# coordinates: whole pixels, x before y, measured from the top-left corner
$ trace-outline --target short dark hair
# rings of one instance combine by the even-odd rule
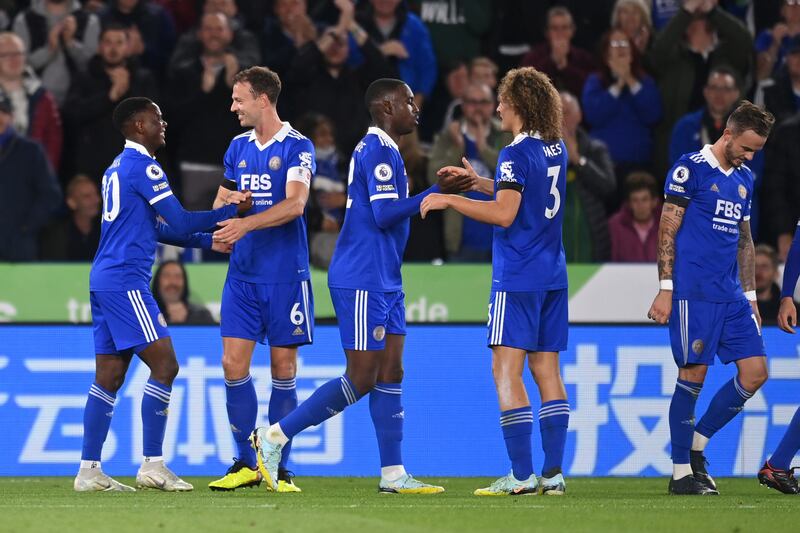
[[[774,268],[777,269],[779,265],[779,260],[778,255],[775,249],[771,245],[761,243],[755,247],[755,255],[766,255],[770,260]]]
[[[659,197],[659,190],[657,182],[653,175],[644,171],[634,171],[627,175],[624,182],[625,198],[628,200],[633,193],[643,190],[647,190],[655,197]]]
[[[138,113],[146,110],[149,106],[154,105],[153,101],[145,97],[130,97],[119,103],[114,110],[112,116],[112,121],[115,128],[123,134],[130,120]]]
[[[251,92],[255,98],[265,93],[273,107],[276,104],[281,91],[282,86],[279,76],[273,71],[266,67],[255,66],[238,72],[233,79],[233,83],[249,83],[251,87]]]
[[[738,135],[748,130],[752,130],[758,135],[762,137],[768,137],[775,121],[774,116],[767,110],[746,100],[742,100],[736,109],[732,112],[727,121],[726,126],[734,135]]]
[[[130,28],[129,26],[126,26],[117,22],[111,22],[111,23],[104,25],[101,30],[99,37],[101,40],[105,34],[112,31],[117,31],[125,33],[127,40],[128,36],[128,32]]]
[[[714,75],[730,76],[733,80],[737,88],[741,88],[741,78],[736,70],[724,64],[720,64],[711,68],[706,79],[707,84],[709,79]]]
[[[371,109],[373,105],[382,100],[386,99],[387,96],[393,93],[406,83],[401,80],[392,78],[381,78],[372,82],[368,87],[365,93],[364,101],[367,108]]]

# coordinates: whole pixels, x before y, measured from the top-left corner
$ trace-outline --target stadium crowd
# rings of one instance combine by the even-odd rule
[[[665,172],[679,156],[717,140],[728,114],[742,97],[763,105],[779,119],[765,150],[748,163],[757,179],[751,226],[767,265],[785,260],[800,211],[800,0],[357,0],[32,0],[0,0],[0,249],[0,261],[91,261],[99,240],[100,184],[104,168],[122,148],[123,140],[110,121],[113,108],[124,98],[144,95],[158,102],[168,123],[169,148],[159,156],[182,203],[189,209],[209,209],[222,178],[222,158],[229,140],[242,130],[230,108],[233,75],[256,63],[277,71],[283,83],[278,112],[315,143],[317,163],[308,213],[312,263],[326,269],[343,220],[350,153],[370,122],[362,97],[369,82],[381,77],[399,77],[409,85],[422,112],[418,131],[401,142],[412,193],[427,188],[443,165],[459,165],[464,155],[481,175],[493,176],[499,150],[512,139],[499,129],[495,114],[497,82],[508,69],[524,64],[546,72],[563,95],[564,138],[569,154],[564,241],[568,262],[653,262],[656,257],[656,238]],[[490,262],[492,229],[451,211],[413,220],[406,261]],[[774,279],[765,279],[764,295],[770,296]],[[202,260],[219,260],[210,251]]]

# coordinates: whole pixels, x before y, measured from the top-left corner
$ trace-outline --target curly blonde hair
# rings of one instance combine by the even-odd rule
[[[524,67],[510,70],[501,81],[498,91],[499,98],[513,109],[522,118],[522,130],[528,132],[538,132],[544,141],[553,141],[562,138],[562,107],[560,95],[546,75],[532,67]]]

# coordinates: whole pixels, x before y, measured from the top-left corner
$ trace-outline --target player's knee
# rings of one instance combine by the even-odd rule
[[[223,354],[222,363],[224,374],[226,379],[239,379],[247,376],[249,372],[249,368],[246,360],[235,356],[227,352]],[[275,375],[274,370],[273,372],[273,378]]]
[[[373,389],[377,381],[377,372],[362,371],[360,372],[356,372],[348,373],[348,377],[353,384],[359,397],[366,395]]]
[[[293,379],[296,375],[296,360],[285,359],[287,360],[275,360],[271,362],[271,374],[273,379]]]
[[[98,372],[95,377],[95,382],[109,392],[115,393],[123,386],[125,379],[125,373],[116,373],[104,372],[102,373]]]
[[[179,371],[179,365],[176,359],[173,359],[160,362],[160,364],[155,368],[151,368],[151,374],[152,378],[161,383],[168,386],[171,386]]]
[[[385,383],[401,383],[403,379],[404,375],[404,370],[402,365],[394,365],[388,368],[382,368],[378,377],[378,381]]]
[[[760,388],[768,379],[768,371],[765,365],[756,369],[750,370],[745,375],[740,375],[739,379],[743,387],[750,392],[754,392]]]

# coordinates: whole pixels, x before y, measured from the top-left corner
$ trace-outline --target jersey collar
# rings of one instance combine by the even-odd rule
[[[700,154],[704,157],[706,161],[712,168],[717,169],[722,173],[727,176],[731,175],[736,168],[732,167],[728,171],[724,171],[721,167],[719,162],[713,153],[711,149],[711,145],[707,144],[701,149]]]
[[[257,148],[262,151],[275,142],[282,142],[286,137],[292,128],[289,122],[282,122],[282,126],[274,136],[263,145],[261,145],[256,136],[255,129],[251,130],[248,141],[254,141]]]
[[[523,131],[516,135],[511,144],[517,144],[525,138],[530,137],[541,140],[541,134],[537,131],[533,132],[529,132]]]
[[[399,147],[391,137],[384,131],[382,129],[375,126],[372,126],[368,128],[367,134],[373,134],[378,136],[395,149],[399,151]]]
[[[130,140],[126,140],[124,148],[128,148],[133,149],[142,154],[150,158],[155,159],[144,146],[140,144]]]

